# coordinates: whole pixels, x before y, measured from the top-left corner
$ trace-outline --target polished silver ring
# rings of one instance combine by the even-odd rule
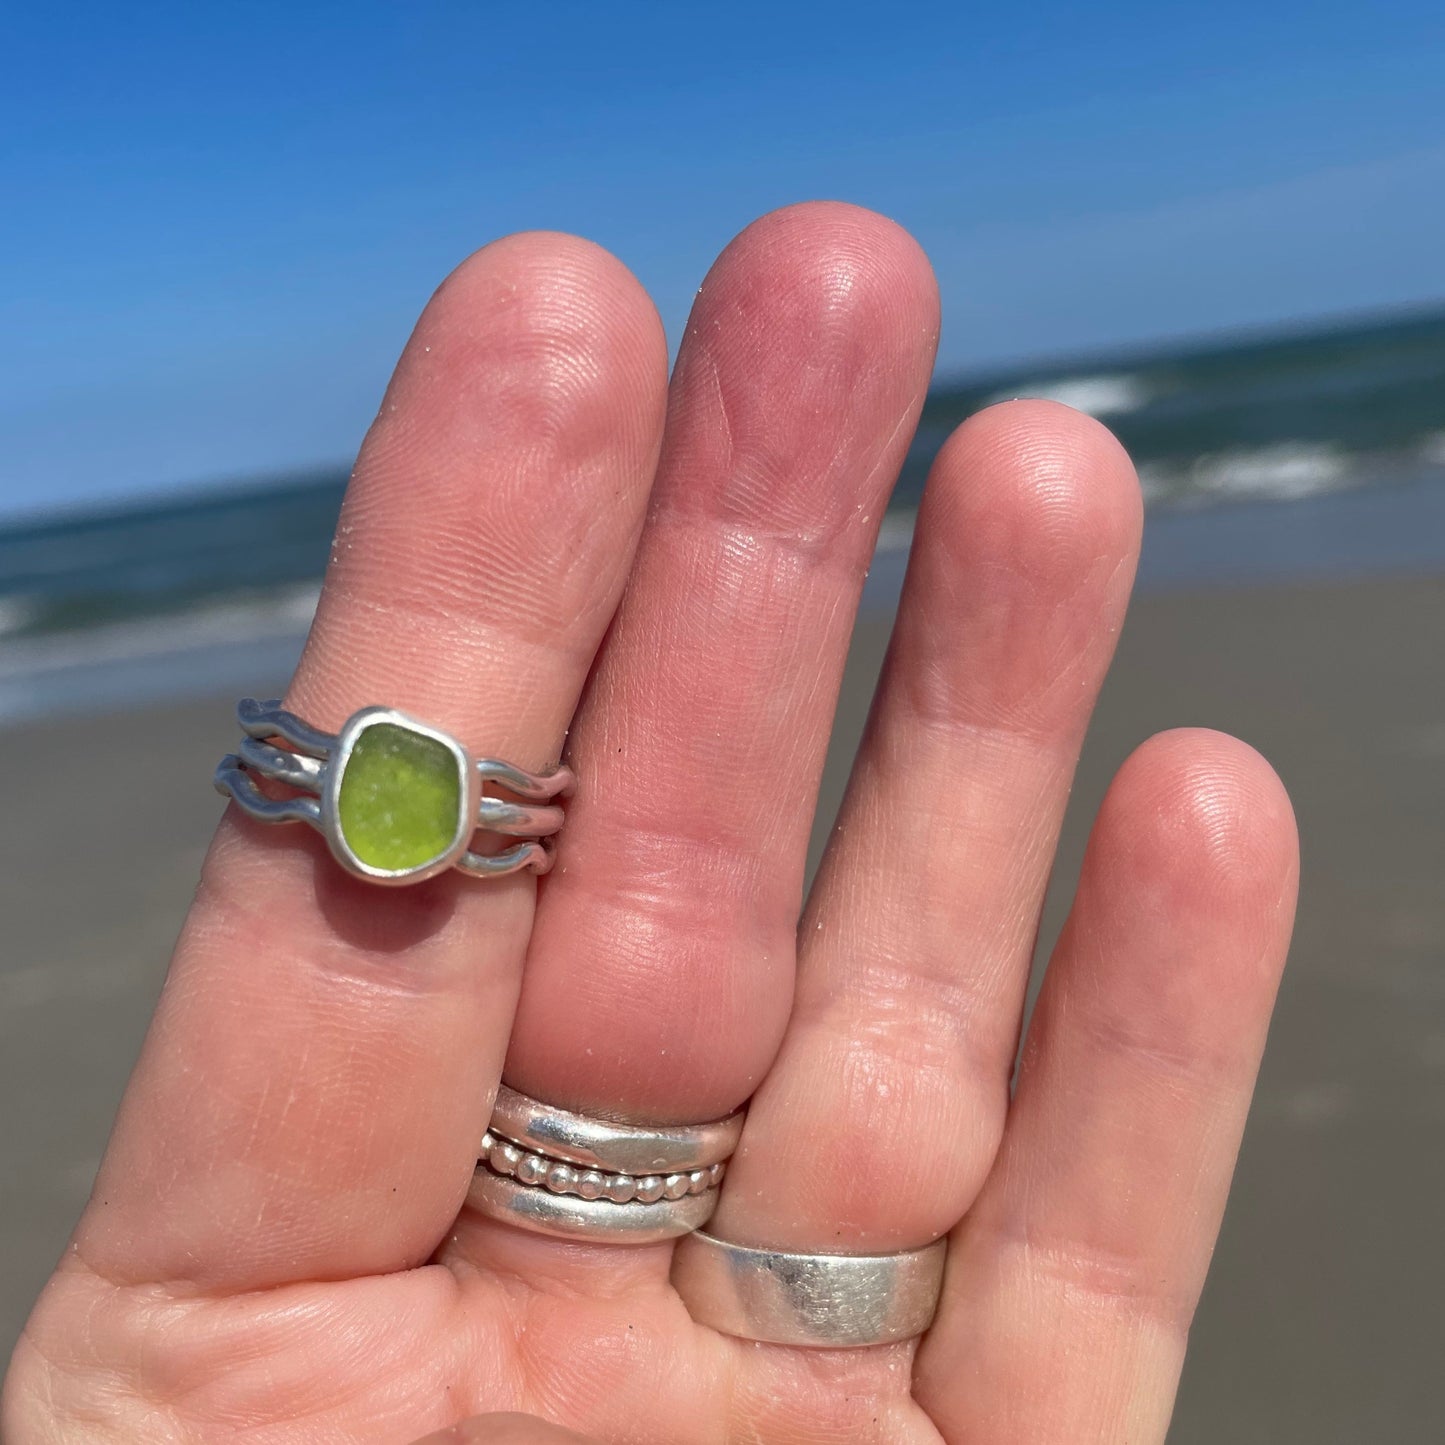
[[[560,1160],[630,1174],[679,1173],[719,1163],[732,1155],[740,1138],[745,1115],[741,1110],[717,1121],[693,1125],[646,1127],[596,1118],[542,1103],[502,1084],[496,1096],[489,1132]]]
[[[677,1237],[701,1226],[712,1214],[728,1160],[742,1132],[743,1112],[698,1125],[646,1127],[593,1117],[547,1105],[502,1085],[482,1144],[468,1202],[480,1211],[531,1231],[569,1239],[605,1238],[613,1242],[646,1243]]]
[[[790,1252],[738,1245],[698,1230],[680,1242],[672,1260],[672,1282],[694,1321],[723,1333],[755,1341],[816,1348],[843,1348],[876,1345],[912,1338],[925,1332],[933,1321],[942,1286],[947,1241],[941,1239],[920,1249],[881,1255],[852,1255]]]
[[[477,877],[500,877],[526,869],[543,874],[553,865],[552,838],[563,824],[564,812],[552,799],[571,793],[575,778],[565,765],[538,775],[493,758],[473,759],[462,745],[446,733],[387,707],[366,707],[352,715],[337,734],[323,732],[272,702],[242,699],[236,713],[245,736],[237,752],[223,757],[214,776],[215,787],[254,818],[267,822],[305,822],[324,835],[334,857],[352,875],[392,886],[418,882],[454,867]],[[471,850],[477,830],[522,841],[494,854]],[[256,784],[261,777],[297,790],[291,797],[271,797]],[[490,784],[525,800],[519,802],[484,794]]]

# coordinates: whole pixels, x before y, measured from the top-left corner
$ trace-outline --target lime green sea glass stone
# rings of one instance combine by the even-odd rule
[[[394,723],[378,722],[361,730],[347,759],[338,794],[337,813],[342,836],[355,857],[370,867],[389,872],[422,867],[448,852],[456,840],[463,785],[458,760],[448,747],[434,739]]]

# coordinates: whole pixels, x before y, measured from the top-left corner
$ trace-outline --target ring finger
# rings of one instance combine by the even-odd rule
[[[1080,744],[1123,617],[1139,541],[1141,504],[1131,465],[1113,438],[1091,420],[1053,404],[1009,403],[967,421],[944,448],[928,481],[900,610],[872,718],[802,928],[798,999],[778,1063],[757,1096],[712,1229],[727,1240],[789,1250],[882,1253],[914,1249],[945,1234],[965,1212],[993,1159],[1002,1128],[1037,920]]]

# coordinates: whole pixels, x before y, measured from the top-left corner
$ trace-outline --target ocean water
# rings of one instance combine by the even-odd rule
[[[940,444],[962,419],[991,402],[1018,396],[1050,397],[1090,412],[1114,429],[1137,463],[1150,512],[1141,577],[1146,585],[1225,583],[1445,566],[1445,308],[1375,321],[1039,365],[940,384],[930,396],[885,524],[866,600],[884,605],[895,595],[927,469]],[[337,470],[205,492],[114,510],[0,524],[0,720],[276,680],[294,661],[315,603],[347,474]]]

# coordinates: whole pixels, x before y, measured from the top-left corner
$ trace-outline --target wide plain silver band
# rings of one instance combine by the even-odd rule
[[[737,1245],[699,1230],[679,1242],[672,1263],[672,1282],[695,1322],[736,1337],[769,1343],[818,1348],[864,1347],[913,1338],[929,1329],[941,1292],[946,1250],[946,1239],[912,1251],[883,1255],[851,1255],[796,1253]]]
[[[719,1191],[714,1188],[700,1194],[649,1203],[617,1203],[604,1199],[589,1200],[573,1195],[554,1194],[546,1188],[524,1184],[483,1167],[476,1169],[466,1202],[484,1214],[525,1230],[562,1239],[633,1244],[646,1244],[677,1238],[705,1224],[717,1205]]]
[[[636,1175],[684,1173],[725,1161],[734,1152],[742,1130],[745,1112],[739,1111],[726,1118],[697,1125],[642,1126],[604,1120],[544,1104],[503,1085],[495,1102],[489,1130],[513,1142],[556,1159],[613,1173]]]

